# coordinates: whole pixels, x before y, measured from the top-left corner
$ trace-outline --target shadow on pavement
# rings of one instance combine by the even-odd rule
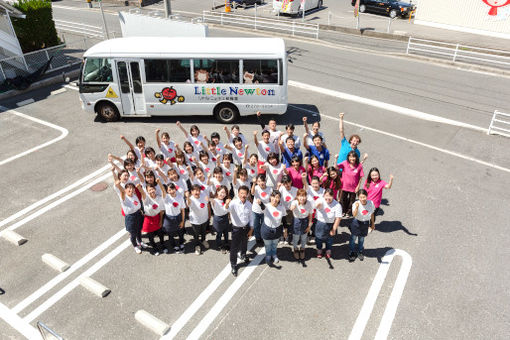
[[[376,225],[376,230],[380,232],[388,233],[397,231],[401,230],[407,234],[411,236],[419,236],[417,235],[419,234],[410,232],[406,227],[402,225],[400,221],[383,221]]]

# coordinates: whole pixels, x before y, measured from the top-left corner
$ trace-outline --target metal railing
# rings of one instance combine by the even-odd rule
[[[497,110],[495,110],[488,130],[488,134],[497,134],[502,135],[508,137],[510,137],[510,114],[501,112]]]
[[[437,57],[450,60],[453,62],[463,61],[461,62],[473,63],[501,68],[510,68],[510,52],[506,51],[482,48],[457,44],[420,39],[409,37],[406,54],[417,54]]]
[[[0,84],[6,80],[15,78],[19,76],[26,76],[34,72],[51,60],[46,72],[51,72],[61,70],[81,63],[81,59],[84,52],[93,45],[103,40],[103,36],[97,37],[83,37],[71,39],[67,42],[65,35],[61,33],[61,38],[65,43],[59,45],[24,54],[23,56],[16,56],[5,58],[0,60]]]
[[[278,19],[271,19],[263,17],[253,16],[246,16],[229,13],[220,13],[208,11],[203,11],[202,18],[202,22],[218,23],[221,25],[228,25],[245,27],[250,28],[264,30],[278,31],[289,34],[293,36],[297,35],[302,36],[309,36],[319,39],[319,24],[298,23],[293,21]]]

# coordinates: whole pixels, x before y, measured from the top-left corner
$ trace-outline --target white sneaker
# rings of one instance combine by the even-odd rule
[[[209,248],[209,245],[207,241],[205,239],[202,243],[202,244],[206,250],[207,249]]]
[[[289,243],[286,239],[284,242],[284,245],[289,245]]]
[[[154,254],[154,256],[159,256],[160,254],[157,250]]]
[[[141,254],[142,252],[140,248],[141,247],[136,246],[138,247],[134,247],[134,249],[137,254]]]
[[[175,246],[174,249],[175,251],[179,251],[180,248],[177,246]]]
[[[201,253],[201,251],[200,246],[196,246],[195,249],[195,253],[196,255],[200,255]]]
[[[272,261],[276,264],[280,262],[279,261],[278,257],[274,256],[274,260]]]
[[[143,248],[144,249],[148,248],[148,245],[143,242],[142,241],[139,245],[139,247]]]

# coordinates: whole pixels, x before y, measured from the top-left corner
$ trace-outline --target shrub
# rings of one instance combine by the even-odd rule
[[[36,50],[53,46],[58,45],[59,41],[52,16],[51,0],[18,0],[18,3],[14,4],[14,7],[21,11],[26,15],[26,19],[18,18],[12,18],[12,23],[22,49],[24,53],[30,52]]]

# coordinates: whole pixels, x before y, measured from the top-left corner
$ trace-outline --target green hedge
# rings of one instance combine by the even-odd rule
[[[58,45],[59,41],[52,16],[51,0],[18,0],[18,3],[14,4],[14,7],[20,10],[26,15],[26,19],[16,18],[12,18],[12,23],[21,46],[24,53],[30,52],[36,50],[53,46]]]

